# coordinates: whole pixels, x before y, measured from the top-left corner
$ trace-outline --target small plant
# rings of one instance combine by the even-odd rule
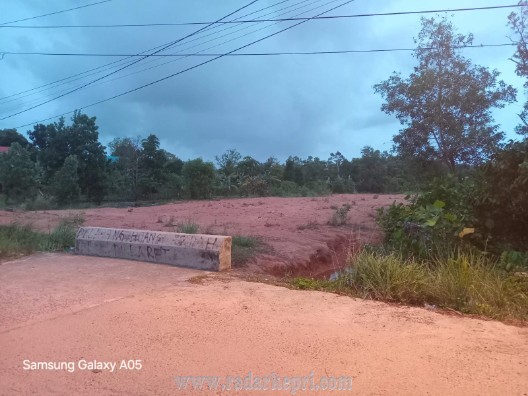
[[[333,226],[341,226],[347,224],[348,220],[348,214],[351,208],[351,204],[343,204],[342,207],[335,209],[335,213],[333,214],[331,219],[329,220],[329,224]]]
[[[306,278],[295,278],[291,283],[294,288],[301,290],[318,290],[333,291],[335,288],[335,284],[329,281],[316,279]]]
[[[67,249],[75,245],[75,240],[78,229],[85,221],[84,215],[79,213],[77,214],[72,214],[61,220],[59,224],[47,237],[42,240],[39,246],[39,250],[50,251],[58,251]]]
[[[517,271],[528,271],[528,253],[524,253],[516,251],[509,250],[502,252],[500,257],[499,266],[506,271],[510,272]]]
[[[246,264],[251,257],[263,250],[264,245],[260,239],[256,237],[240,236],[232,236],[232,263],[233,267],[240,267]]]
[[[190,221],[188,221],[184,223],[180,223],[178,226],[178,230],[180,233],[191,234],[195,234],[199,233],[199,225],[189,220]]]

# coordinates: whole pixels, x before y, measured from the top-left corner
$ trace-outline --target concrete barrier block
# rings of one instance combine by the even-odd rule
[[[76,254],[94,256],[129,259],[174,265],[204,270],[221,271],[231,269],[231,254],[232,238],[228,236],[219,236],[195,234],[182,234],[178,233],[127,229],[119,229],[96,227],[81,227],[77,233],[75,250]]]

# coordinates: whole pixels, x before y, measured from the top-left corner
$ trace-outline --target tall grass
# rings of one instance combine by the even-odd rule
[[[428,264],[411,259],[405,259],[397,253],[384,254],[376,252],[364,251],[349,261],[349,270],[337,281],[359,297],[421,305],[426,304],[457,310],[461,312],[482,315],[496,319],[515,319],[528,320],[528,279],[510,274],[497,269],[494,260],[481,253],[467,250],[456,250],[451,253],[449,258],[436,259]]]
[[[30,254],[36,251],[59,251],[64,250],[75,245],[75,238],[78,227],[85,221],[82,215],[74,215],[62,220],[56,228],[51,233],[43,233],[35,231],[28,225],[23,225],[15,223],[7,225],[0,225],[0,259],[10,258]]]
[[[251,258],[262,250],[263,246],[262,242],[259,238],[247,236],[232,236],[232,263],[233,267],[240,267],[245,265],[249,260]]]
[[[199,225],[195,223],[190,220],[186,221],[188,222],[178,224],[178,232],[188,234],[197,234],[200,230],[200,229]]]

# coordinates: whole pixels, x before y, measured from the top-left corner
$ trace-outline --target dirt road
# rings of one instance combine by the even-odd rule
[[[528,329],[515,327],[496,322],[444,315],[418,308],[401,307],[318,292],[303,292],[216,275],[211,279],[186,281],[202,272],[153,264],[59,254],[40,254],[22,260],[0,264],[0,394],[77,395],[183,395],[200,393],[188,386],[187,390],[177,389],[175,376],[249,376],[309,376],[312,371],[317,385],[320,377],[350,376],[353,380],[352,390],[328,394],[387,395],[528,395]],[[78,364],[94,362],[115,362],[141,360],[141,369],[78,368]],[[74,362],[76,370],[25,370],[25,359],[27,367],[36,362]],[[325,392],[281,391],[242,391],[237,394],[325,394]],[[226,392],[204,390],[201,394],[230,394]]]

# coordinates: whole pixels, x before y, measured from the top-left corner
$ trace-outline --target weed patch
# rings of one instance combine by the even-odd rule
[[[191,221],[186,221],[188,222],[178,224],[178,232],[188,234],[195,234],[199,233],[200,228],[199,225]]]
[[[50,233],[43,233],[35,231],[28,225],[13,224],[0,226],[0,259],[12,258],[24,255],[30,254],[36,251],[61,251],[66,249],[75,245],[75,238],[78,228],[84,221],[83,215],[74,215],[62,220],[60,224]]]
[[[262,251],[264,247],[264,243],[260,239],[256,237],[240,236],[232,236],[232,267],[240,267],[245,265],[250,258]]]
[[[349,259],[349,266],[336,281],[296,279],[291,283],[295,288],[336,292],[363,298],[422,306],[436,306],[440,308],[459,311],[463,313],[480,315],[499,320],[528,320],[528,278],[511,274],[499,269],[495,260],[477,251],[465,250],[452,251],[446,256],[426,262],[403,257],[400,253],[364,250],[357,256]]]
[[[351,208],[351,204],[344,204],[340,207],[337,207],[333,206],[330,208],[335,208],[335,212],[332,216],[328,223],[329,224],[333,226],[341,226],[347,224],[348,220],[348,214]]]

